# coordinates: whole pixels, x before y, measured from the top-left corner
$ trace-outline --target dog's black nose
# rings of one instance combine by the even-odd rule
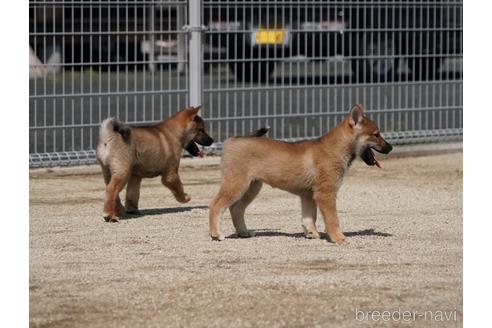
[[[209,146],[213,144],[214,142],[214,141],[211,137],[204,133],[202,133],[202,134],[195,137],[194,142],[195,142],[203,146]]]
[[[393,147],[391,144],[387,144],[387,147],[384,148],[386,148],[385,151],[386,154],[392,151]]]
[[[210,137],[209,137],[205,144],[205,146],[209,146],[213,144],[214,142],[214,140]]]

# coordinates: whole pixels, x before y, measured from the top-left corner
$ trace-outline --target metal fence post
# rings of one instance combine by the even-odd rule
[[[155,72],[156,68],[155,59],[155,35],[154,31],[155,27],[155,4],[153,3],[149,6],[148,17],[148,21],[147,28],[150,33],[149,37],[150,41],[149,44],[150,48],[149,53],[149,60],[148,67],[150,72]]]
[[[181,33],[178,33],[177,38],[177,52],[178,62],[177,66],[178,74],[184,74],[186,66],[185,64],[186,58],[186,41],[185,34]],[[185,18],[186,12],[183,4],[179,4],[177,7],[177,16],[176,20],[178,29],[182,29],[185,21],[187,20]]]
[[[189,106],[197,106],[202,104],[202,83],[201,85],[202,77],[202,38],[201,15],[201,0],[191,0],[189,3],[189,74]]]

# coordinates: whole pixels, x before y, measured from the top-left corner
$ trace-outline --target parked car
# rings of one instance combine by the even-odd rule
[[[108,3],[102,5],[80,2],[74,5],[64,5],[60,2],[31,1],[29,9],[29,42],[36,54],[42,61],[46,61],[51,54],[54,48],[60,48],[62,52],[62,57],[65,68],[80,70],[86,68],[95,68],[114,69],[124,66],[141,69],[145,67],[145,55],[140,46],[149,36],[144,31],[152,29],[149,25],[149,7],[142,2],[135,5],[130,4],[126,6]],[[172,31],[176,28],[174,16],[168,15],[167,7],[161,6],[156,10],[162,18],[165,16],[166,25],[159,37],[164,40],[171,39]],[[163,19],[160,19],[157,23],[162,23]]]
[[[378,81],[390,81],[396,74],[399,63],[405,60],[413,73],[411,77],[418,80],[435,78],[445,57],[462,55],[462,0],[413,2],[409,1],[393,1],[383,2],[343,0],[314,1],[310,0],[243,1],[223,0],[207,1],[203,0],[203,23],[208,29],[204,35],[205,45],[205,68],[215,63],[228,62],[231,69],[239,80],[250,81],[266,81],[273,71],[276,63],[289,57],[304,56],[311,60],[326,60],[328,56],[338,55],[350,60],[354,75],[359,82]],[[159,52],[153,59],[158,63],[176,63],[179,24],[178,17],[187,13],[182,6],[178,16],[178,5],[154,2],[146,3],[140,2],[135,5],[91,6],[82,5],[70,6],[46,5],[42,1],[38,6],[35,1],[30,4],[30,44],[39,58],[45,62],[55,48],[62,49],[62,56],[65,67],[98,67],[116,68],[120,66],[143,68],[151,52]],[[155,35],[154,46],[150,48],[150,35]]]
[[[343,1],[338,0],[321,2],[305,1],[295,1],[295,5],[289,4],[283,5],[281,0],[270,6],[267,2],[241,6],[232,4],[227,0],[223,6],[220,0],[204,7],[204,20],[208,27],[207,42],[212,45],[226,48],[228,52],[216,54],[211,60],[229,60],[231,68],[239,80],[254,81],[264,81],[268,79],[276,63],[286,57],[305,56],[313,60],[326,60],[327,56],[340,55],[351,60],[354,75],[358,81],[387,81],[393,78],[402,59],[406,60],[413,74],[413,78],[418,80],[435,77],[444,59],[448,56],[462,53],[462,1],[419,3],[391,2],[387,3]]]

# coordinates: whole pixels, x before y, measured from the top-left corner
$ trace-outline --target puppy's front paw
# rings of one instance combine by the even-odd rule
[[[336,243],[337,245],[341,245],[345,243],[346,243],[346,238],[344,234],[340,232],[341,233],[332,234],[334,235],[329,235],[329,239],[330,238],[332,242]]]
[[[188,194],[184,194],[183,196],[176,197],[177,201],[181,203],[188,203],[191,199],[191,198]]]
[[[319,239],[321,238],[318,232],[316,231],[306,231],[305,233],[305,237],[308,239]]]
[[[213,242],[214,241],[222,241],[226,238],[225,237],[224,235],[220,233],[215,233],[217,234],[212,234],[210,235]]]
[[[103,217],[106,223],[107,222],[119,222],[119,220],[117,216],[105,213],[103,213]]]
[[[345,237],[342,238],[340,238],[336,240],[335,241],[336,244],[339,245],[345,244],[346,246],[347,242]]]
[[[312,220],[313,219],[303,219],[302,227],[304,231],[305,237],[308,239],[320,239],[320,236],[318,231],[317,230],[316,226]]]

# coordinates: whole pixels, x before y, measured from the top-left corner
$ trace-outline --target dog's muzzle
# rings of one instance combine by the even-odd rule
[[[212,145],[214,141],[211,137],[206,134],[204,134],[200,136],[195,138],[194,141],[195,142],[203,146],[208,146]]]
[[[379,153],[387,154],[391,152],[393,148],[394,147],[390,144],[386,142],[384,146],[383,146],[381,150],[379,150],[375,149],[375,150],[381,152]]]
[[[380,168],[382,168],[381,167],[374,155],[373,149],[380,153],[387,154],[392,151],[393,147],[388,143],[386,142],[381,148],[377,147],[368,147],[364,150],[360,156],[363,161],[369,166],[373,166],[375,165]]]
[[[197,157],[198,156],[203,156],[203,154],[197,144],[204,146],[209,146],[213,144],[214,140],[209,136],[205,134],[202,135],[197,137],[188,144],[185,148],[185,150],[193,156]]]

